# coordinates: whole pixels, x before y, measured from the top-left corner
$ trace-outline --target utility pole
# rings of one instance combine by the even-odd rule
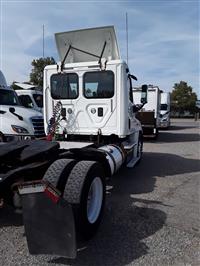
[[[43,25],[43,59],[44,57],[44,23]]]
[[[128,14],[126,11],[126,38],[127,52],[127,66],[128,64],[128,55],[129,57],[128,51],[128,47],[129,49],[128,44]]]

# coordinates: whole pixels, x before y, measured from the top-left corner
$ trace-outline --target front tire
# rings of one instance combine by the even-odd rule
[[[99,163],[92,161],[80,161],[75,165],[70,174],[68,178],[63,196],[72,206],[74,214],[77,232],[79,232],[80,236],[86,240],[90,239],[96,232],[98,228],[102,218],[105,200],[105,192],[106,188],[104,171],[102,167]]]

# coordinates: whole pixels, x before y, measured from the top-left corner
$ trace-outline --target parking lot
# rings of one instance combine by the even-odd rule
[[[132,169],[122,169],[108,182],[107,191],[107,198],[104,218],[97,235],[90,242],[80,244],[77,259],[73,260],[54,256],[33,256],[29,255],[24,234],[22,219],[20,215],[16,214],[8,207],[0,210],[0,265],[98,265],[102,266],[111,265],[200,265],[199,237],[200,213],[199,183],[200,171],[199,153],[200,149],[199,128],[199,122],[190,119],[177,119],[172,121],[170,130],[161,130],[157,140],[144,140],[144,154],[141,163]]]

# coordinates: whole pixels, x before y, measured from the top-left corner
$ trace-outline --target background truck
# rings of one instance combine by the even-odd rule
[[[2,72],[0,70],[0,141],[7,141],[39,137],[44,137],[44,122],[41,113],[34,110],[29,110],[25,108],[21,105],[19,100],[14,90],[7,86],[6,80]]]
[[[167,129],[170,125],[170,93],[164,92],[161,93],[161,97],[160,114],[160,118],[161,116],[160,123],[160,128],[165,128]]]
[[[18,86],[19,89],[14,90],[17,94],[21,102],[21,103],[24,107],[33,109],[37,111],[42,112],[43,110],[43,94],[41,90],[39,90],[37,86],[28,84],[21,83],[15,82],[15,85]]]
[[[23,141],[17,144],[13,143],[4,145],[0,152],[0,171],[0,193],[2,200],[6,198],[11,187],[14,194],[14,202],[19,202],[19,192],[22,200],[24,222],[29,251],[33,254],[55,254],[73,258],[77,255],[76,237],[88,239],[94,235],[102,219],[106,193],[106,178],[110,177],[122,166],[132,167],[141,160],[143,148],[142,130],[140,122],[135,117],[138,110],[143,107],[146,102],[147,85],[142,86],[143,95],[140,105],[133,105],[132,79],[136,79],[129,71],[127,63],[120,59],[114,28],[113,26],[60,33],[55,34],[59,56],[61,60],[58,64],[45,67],[44,72],[44,117],[46,134],[49,141]]]
[[[161,90],[156,86],[152,85],[148,85],[147,96],[147,104],[137,113],[137,117],[140,121],[142,125],[143,130],[143,134],[146,135],[150,136],[157,137],[158,133],[158,130],[160,126],[160,108],[161,94]],[[133,92],[134,103],[136,104],[140,104],[140,101],[142,90],[141,88],[133,88],[132,92]]]

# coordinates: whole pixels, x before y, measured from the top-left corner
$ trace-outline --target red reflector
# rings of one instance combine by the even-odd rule
[[[53,139],[51,134],[48,134],[46,137],[47,142],[48,141],[52,141],[52,139]]]
[[[54,191],[49,187],[47,187],[44,191],[45,194],[55,203],[57,203],[59,199],[59,195],[57,195],[55,191]]]

